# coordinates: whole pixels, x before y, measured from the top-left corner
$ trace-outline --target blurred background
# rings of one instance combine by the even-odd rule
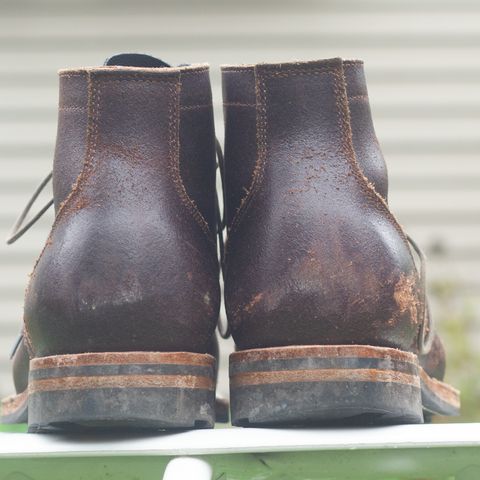
[[[58,68],[100,65],[109,55],[123,51],[149,53],[173,64],[207,62],[211,64],[217,135],[223,137],[219,64],[337,57],[364,59],[376,130],[387,160],[390,176],[390,205],[402,224],[428,254],[428,280],[433,312],[448,352],[448,381],[463,390],[463,412],[460,421],[480,421],[480,3],[476,0],[202,0],[0,0],[0,235],[5,236],[38,183],[51,168],[56,131],[57,75]],[[8,355],[21,326],[23,294],[27,278],[47,236],[52,219],[51,212],[13,246],[0,245],[0,396],[13,393]],[[232,342],[224,342],[221,392],[227,394],[226,358]]]

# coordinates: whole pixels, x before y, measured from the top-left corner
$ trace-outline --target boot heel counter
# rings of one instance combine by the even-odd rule
[[[232,280],[226,292],[226,305],[234,338],[239,348],[262,348],[287,345],[318,344],[361,344],[397,348],[408,351],[417,351],[417,347],[423,308],[418,275],[413,264],[405,264],[405,257],[399,258],[387,249],[381,250],[375,241],[378,256],[372,257],[368,249],[353,256],[336,256],[327,243],[308,248],[303,256],[291,249],[284,257],[270,258],[268,266],[260,261],[250,265],[251,271],[262,271],[263,279],[256,279],[245,288],[246,279],[253,276],[237,277]]]
[[[119,252],[117,245],[111,246],[110,253],[120,261],[115,261],[101,248],[94,265],[86,260],[85,254],[89,249],[77,244],[74,252],[65,255],[56,248],[48,249],[39,261],[26,295],[24,320],[33,356],[41,356],[90,352],[127,351],[188,351],[202,353],[207,352],[216,326],[220,301],[219,285],[217,279],[218,271],[208,258],[199,263],[188,262],[188,251],[169,249],[165,256],[149,252],[145,245],[141,249],[144,255],[127,257],[124,251]],[[53,242],[58,245],[62,241],[56,237]]]

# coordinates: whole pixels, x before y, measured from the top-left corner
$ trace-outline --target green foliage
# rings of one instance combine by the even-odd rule
[[[450,417],[440,421],[459,422],[457,421],[468,422],[480,421],[480,350],[479,346],[480,334],[480,322],[476,315],[475,304],[474,300],[469,299],[469,295],[456,284],[449,282],[438,282],[432,285],[431,298],[435,304],[435,311],[437,327],[444,343],[447,354],[447,374],[446,381],[461,391],[462,412],[460,418]]]

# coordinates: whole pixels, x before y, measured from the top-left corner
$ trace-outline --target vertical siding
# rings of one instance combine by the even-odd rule
[[[151,53],[173,63],[208,61],[211,65],[218,134],[222,136],[221,88],[218,66],[223,63],[232,63],[337,57],[365,59],[377,132],[387,157],[391,179],[391,205],[401,222],[429,254],[429,281],[434,282],[452,281],[460,290],[461,295],[480,311],[480,88],[480,3],[476,1],[416,0],[317,1],[311,0],[182,1],[124,0],[99,2],[92,0],[0,0],[0,233],[5,234],[37,183],[51,167],[56,128],[57,81],[56,70],[60,68],[100,64],[107,55],[122,51],[137,51]],[[48,232],[52,217],[48,215],[13,247],[0,246],[0,395],[11,389],[7,354],[21,323],[23,293],[28,274]]]

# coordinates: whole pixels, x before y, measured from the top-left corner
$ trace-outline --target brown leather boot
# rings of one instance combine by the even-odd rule
[[[373,130],[361,63],[334,59],[322,61],[223,67],[223,77],[226,130],[225,165],[227,241],[224,264],[226,308],[230,327],[238,350],[230,358],[232,424],[247,426],[285,423],[326,422],[383,423],[424,422],[424,414],[457,414],[459,407],[458,391],[442,382],[444,370],[443,348],[433,331],[425,297],[424,256],[412,242],[414,254],[420,256],[418,272],[411,248],[411,242],[387,207],[387,170]]]
[[[212,427],[214,423],[215,376],[214,337],[220,298],[216,244],[215,166],[215,141],[209,73],[207,65],[173,67],[145,55],[120,55],[109,59],[103,67],[60,71],[60,110],[53,176],[56,216],[52,231],[33,272],[25,299],[24,336],[15,356],[21,364],[27,347],[31,358],[28,392],[23,378],[25,368],[19,368],[18,395],[3,402],[4,420],[19,420],[28,395],[28,423],[31,431],[80,426],[169,428]]]

